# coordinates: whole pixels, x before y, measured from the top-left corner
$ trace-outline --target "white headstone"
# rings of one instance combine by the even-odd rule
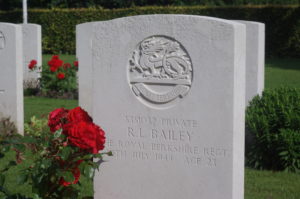
[[[102,22],[87,23],[77,26],[77,54],[80,65],[79,72],[80,96],[80,105],[88,109],[94,119],[107,133],[106,150],[113,150],[114,157],[106,157],[94,180],[95,199],[193,199],[197,198],[210,199],[242,199],[244,191],[244,116],[245,94],[245,46],[246,38],[245,25],[221,19],[206,17],[182,15],[150,15],[123,18]]]
[[[91,114],[92,112],[92,98],[93,94],[92,87],[92,81],[93,75],[92,66],[93,58],[92,60],[93,55],[91,47],[91,40],[93,32],[91,31],[92,25],[92,23],[86,23],[84,24],[79,25],[81,26],[76,26],[76,53],[77,59],[84,60],[81,64],[79,60],[78,74],[81,74],[78,76],[78,80],[79,100],[80,104],[85,110]]]
[[[38,77],[39,79],[41,75],[42,55],[42,47],[41,30],[41,26],[37,24],[19,24],[22,26],[23,32],[23,52],[24,60],[23,69],[24,85],[25,87],[30,86],[28,87],[32,86],[35,87],[38,82]],[[32,71],[28,67],[28,66],[32,59],[37,61],[37,69]]]
[[[236,21],[246,25],[246,63],[246,105],[251,101],[253,97],[257,95],[261,95],[264,89],[264,79],[265,57],[265,25],[262,23],[250,21]]]
[[[20,134],[23,134],[23,122],[24,118],[23,105],[23,73],[22,64],[23,60],[22,45],[22,30],[21,26],[13,24],[5,23],[0,23],[0,118],[9,117],[15,124]]]

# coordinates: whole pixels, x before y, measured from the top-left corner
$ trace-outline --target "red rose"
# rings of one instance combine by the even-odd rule
[[[50,69],[53,73],[54,72],[60,67],[63,65],[63,61],[59,59],[59,56],[58,55],[54,55],[53,57],[52,55],[52,59],[48,62],[49,67],[50,65]]]
[[[56,109],[49,114],[48,123],[49,128],[50,126],[50,131],[53,132],[57,131],[58,129],[62,128],[63,124],[63,120],[66,119],[68,112],[69,111],[63,108],[59,108],[57,109]]]
[[[68,136],[68,140],[71,145],[75,146],[94,154],[98,153],[99,150],[103,150],[104,149],[105,139],[105,134],[103,130],[98,126],[93,123],[81,121],[79,122],[70,123],[64,126],[64,131],[67,136]]]
[[[77,107],[69,111],[67,118],[69,122],[81,122],[79,121],[91,122],[93,121],[91,117],[89,116],[87,112],[80,107]]]
[[[58,69],[55,67],[51,66],[50,69],[51,72],[54,72]]]
[[[36,67],[37,61],[35,60],[31,60],[31,61],[28,66],[29,69],[32,70]]]
[[[57,74],[57,78],[61,80],[65,78],[65,74],[61,72]]]
[[[75,168],[71,170],[72,173],[74,177],[75,178],[73,182],[69,182],[65,181],[65,180],[62,176],[60,179],[59,184],[63,186],[68,186],[72,184],[77,184],[79,180],[80,176],[80,172],[79,168]]]
[[[78,67],[79,66],[79,62],[78,61],[74,61],[74,63],[73,63],[75,67]]]

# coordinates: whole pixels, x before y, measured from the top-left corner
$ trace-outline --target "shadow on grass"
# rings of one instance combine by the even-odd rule
[[[266,59],[266,66],[268,67],[284,69],[300,70],[300,59],[294,58],[269,58],[271,59]]]

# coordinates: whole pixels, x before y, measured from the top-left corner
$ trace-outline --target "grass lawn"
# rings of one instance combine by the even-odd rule
[[[281,172],[259,171],[250,169],[246,169],[245,174],[245,199],[300,199],[300,175],[296,174]],[[265,88],[275,88],[283,85],[296,87],[300,88],[300,59],[269,59],[266,61],[265,80]],[[25,122],[28,122],[33,115],[40,117],[47,117],[47,114],[52,110],[59,107],[72,108],[78,106],[78,100],[69,100],[53,99],[33,97],[25,97]],[[26,185],[22,186],[15,186],[15,177],[22,166],[18,166],[18,168],[11,171],[9,177],[7,184],[8,188],[17,193],[25,193],[30,194],[30,191]],[[82,190],[88,195],[92,195],[92,185],[84,182]],[[61,55],[60,57],[63,61],[71,63],[75,60],[75,55]],[[12,153],[8,155],[7,159],[0,162],[0,168],[7,162],[9,158],[13,158],[14,154]],[[44,55],[43,57],[44,67],[51,57],[50,55]]]
[[[300,199],[300,175],[296,174],[283,172],[261,171],[254,170],[250,169],[246,169],[245,176],[245,199]]]
[[[274,88],[282,86],[289,86],[296,87],[300,88],[300,59],[267,59],[266,61],[265,76],[265,87],[268,88]]]
[[[77,106],[78,106],[78,100],[74,100],[54,99],[48,98],[34,97],[25,97],[24,100],[24,106],[25,122],[29,122],[31,117],[35,115],[38,119],[42,117],[47,118],[49,112],[55,109],[56,108],[61,108],[61,107],[69,109],[73,108]]]

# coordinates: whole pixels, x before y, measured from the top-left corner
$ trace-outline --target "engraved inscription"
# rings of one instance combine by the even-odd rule
[[[4,49],[5,47],[5,38],[4,34],[0,31],[0,50]]]
[[[197,141],[199,133],[199,121],[193,119],[179,118],[169,118],[156,116],[128,115],[124,115],[124,120],[127,124],[126,128],[123,132],[123,139],[116,139],[108,138],[106,146],[114,153],[113,159],[120,160],[145,161],[161,161],[173,163],[175,162],[193,167],[204,167],[215,168],[223,165],[225,160],[231,157],[230,150],[223,146],[214,146],[203,144],[197,144]]]
[[[129,83],[135,95],[142,101],[155,106],[160,106],[184,97],[188,92],[192,83],[192,65],[190,57],[182,45],[177,41],[165,36],[152,36],[140,42],[132,54],[132,56],[129,60]]]

